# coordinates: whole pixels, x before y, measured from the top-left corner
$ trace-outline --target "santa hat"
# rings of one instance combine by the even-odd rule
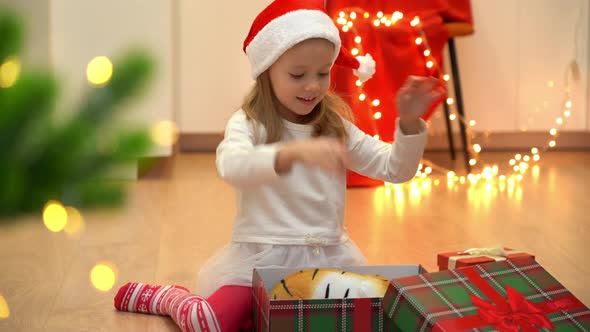
[[[371,78],[375,71],[375,63],[370,55],[353,57],[348,50],[341,48],[341,42],[338,28],[324,10],[323,0],[275,0],[260,13],[253,22],[249,33],[244,42],[243,49],[248,57],[251,64],[252,78],[255,79],[266,70],[286,51],[297,44],[307,39],[314,38],[322,38],[332,42],[335,46],[334,62],[338,65],[353,69],[355,74],[363,82]]]

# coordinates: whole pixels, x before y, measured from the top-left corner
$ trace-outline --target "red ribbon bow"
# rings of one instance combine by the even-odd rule
[[[479,316],[488,324],[494,326],[499,332],[518,332],[519,328],[524,332],[534,332],[539,330],[534,327],[550,328],[554,328],[552,322],[545,316],[543,311],[530,301],[526,300],[524,296],[509,286],[506,286],[507,300],[503,303],[493,304],[471,294],[472,303],[477,307]]]
[[[486,301],[470,293],[473,305],[477,308],[478,314],[464,317],[442,319],[433,326],[433,332],[446,331],[463,331],[490,325],[500,332],[536,332],[540,328],[554,328],[553,323],[545,316],[550,313],[562,310],[572,310],[585,307],[579,300],[570,294],[555,300],[548,300],[538,303],[531,303],[520,293],[506,284],[507,299],[501,295],[477,273],[474,267],[460,268],[461,273],[465,275],[491,302]]]

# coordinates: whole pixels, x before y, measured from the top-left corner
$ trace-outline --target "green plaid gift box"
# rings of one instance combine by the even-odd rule
[[[518,259],[466,267],[458,269],[394,279],[391,283],[384,299],[385,312],[392,321],[395,331],[511,331],[528,331],[581,331],[590,332],[590,310],[576,298],[540,265],[532,258]]]
[[[354,331],[359,332],[382,331],[392,331],[391,323],[383,311],[382,298],[317,299],[309,300],[274,300],[269,298],[269,292],[275,284],[288,275],[302,269],[275,269],[265,268],[253,270],[254,320],[255,332],[326,331]],[[407,265],[405,266],[373,266],[336,268],[348,271],[364,274],[378,274],[390,278],[414,275],[426,272],[420,265]]]

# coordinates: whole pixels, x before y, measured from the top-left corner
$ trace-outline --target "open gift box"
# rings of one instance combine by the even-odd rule
[[[390,331],[389,321],[384,314],[382,303],[383,297],[364,298],[319,299],[299,300],[275,300],[270,298],[269,294],[273,287],[284,278],[294,272],[301,271],[303,268],[261,268],[253,270],[254,319],[255,331],[274,331],[278,332],[301,331],[356,331],[360,332],[379,331]],[[364,266],[335,268],[360,274],[376,274],[391,279],[409,276],[415,276],[426,271],[419,265],[396,265],[392,266]]]

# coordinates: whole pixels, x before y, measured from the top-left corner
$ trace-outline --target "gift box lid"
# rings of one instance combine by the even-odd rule
[[[508,259],[522,258],[527,257],[534,258],[534,255],[505,247],[504,250],[507,256],[499,256],[483,254],[471,254],[461,251],[446,252],[437,254],[437,261],[439,268],[444,269],[448,268],[450,269],[461,266],[486,263]]]
[[[524,331],[535,331],[540,327],[554,327],[556,331],[590,331],[590,310],[585,306],[539,264],[533,258],[527,257],[437,272],[421,274],[392,280],[383,302],[385,312],[400,331],[462,331],[480,327],[484,330],[517,331],[519,327]],[[535,329],[528,329],[532,325]]]

